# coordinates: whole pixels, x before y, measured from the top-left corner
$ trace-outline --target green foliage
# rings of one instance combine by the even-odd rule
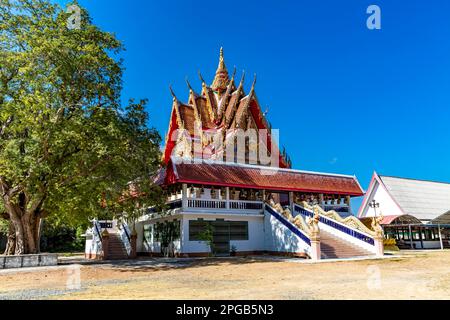
[[[74,227],[61,226],[57,226],[45,223],[42,229],[41,244],[41,252],[84,252],[84,247],[85,239],[81,236],[84,232],[82,227],[72,228]]]
[[[0,218],[0,234],[6,234],[8,230],[8,221],[7,221],[4,219]]]
[[[0,200],[0,234],[4,234],[7,233],[8,229],[8,221],[3,218],[6,217],[6,213],[4,213],[5,211],[2,203]]]
[[[161,242],[161,247],[166,247],[171,243],[175,241],[180,239],[180,221],[177,220],[173,221],[166,221],[158,223],[155,226],[155,240]]]
[[[209,222],[205,223],[205,227],[203,231],[199,233],[198,237],[201,241],[205,241],[210,249],[210,254],[213,254],[214,252],[213,236],[214,228],[211,223],[207,223]]]
[[[160,202],[160,190],[151,184],[149,177],[154,174],[160,164],[159,135],[155,129],[148,127],[148,115],[145,110],[146,100],[136,102],[131,100],[128,106],[122,108],[120,100],[123,67],[118,56],[123,47],[113,34],[103,31],[93,24],[86,10],[82,9],[81,29],[77,30],[68,30],[67,23],[68,14],[58,5],[45,0],[0,0],[0,187],[12,193],[12,202],[23,207],[24,211],[36,208],[47,216],[52,226],[74,228],[96,215],[113,213],[100,209],[100,203],[105,194],[111,201],[119,199],[130,181],[143,181],[142,188],[147,190],[146,205]]]

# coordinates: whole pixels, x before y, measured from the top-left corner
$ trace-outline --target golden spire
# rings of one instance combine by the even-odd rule
[[[220,55],[218,67],[216,71],[216,73],[212,86],[211,86],[213,90],[217,91],[220,93],[226,90],[227,86],[229,82],[229,77],[227,69],[224,62],[223,49],[221,46],[220,51]]]

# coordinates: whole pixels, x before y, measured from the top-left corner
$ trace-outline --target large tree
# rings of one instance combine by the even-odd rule
[[[158,167],[160,158],[159,149],[160,137],[155,130],[147,126],[148,121],[144,106],[147,101],[130,102],[128,106],[121,107],[120,97],[123,70],[119,56],[122,45],[113,34],[102,31],[93,24],[86,10],[82,9],[79,27],[68,27],[68,20],[72,13],[66,13],[64,9],[45,0],[0,0],[0,210],[0,214],[9,221],[9,232],[7,254],[39,253],[39,233],[41,220],[49,215],[68,224],[87,219],[98,211],[102,196],[106,191],[110,198],[118,197],[129,181],[139,181],[152,175]]]

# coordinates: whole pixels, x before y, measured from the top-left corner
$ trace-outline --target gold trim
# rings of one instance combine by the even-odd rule
[[[371,230],[364,225],[357,217],[353,216],[349,216],[343,219],[335,210],[325,211],[318,205],[311,206],[307,202],[303,201],[299,203],[296,203],[304,208],[314,212],[317,211],[321,215],[325,216],[325,217],[341,223],[351,228],[358,230],[374,237],[379,237],[379,228],[378,232]],[[381,221],[382,217],[378,218],[375,222],[371,222],[376,225],[374,226],[378,225],[382,229],[379,223]]]

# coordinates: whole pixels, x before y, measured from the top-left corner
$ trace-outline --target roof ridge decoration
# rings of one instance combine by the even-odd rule
[[[242,109],[238,109],[242,111],[238,114],[236,114],[235,125],[236,128],[240,128],[240,124],[241,125],[245,116],[246,118],[249,114],[249,110],[250,104],[253,98],[255,89],[256,79],[256,74],[255,72],[251,88],[249,94],[241,99],[241,100],[246,99],[244,103],[245,103]]]
[[[181,103],[180,102],[176,96],[171,85],[169,85],[169,89],[173,98],[173,106],[176,112],[177,123],[180,129],[184,129],[184,122],[181,117],[179,108]]]
[[[233,73],[231,79],[228,84],[226,91],[222,98],[220,100],[218,108],[217,117],[217,121],[219,124],[221,120],[225,111],[225,107],[227,106],[227,103],[231,94],[232,94],[232,90],[234,85],[234,79],[236,72],[236,67],[234,67]]]
[[[245,70],[243,70],[240,82],[237,88],[232,94],[237,96],[234,100],[234,104],[228,103],[224,111],[225,115],[224,124],[227,129],[230,128],[232,120],[235,114],[237,108],[239,104],[239,96],[244,93],[243,89],[243,85],[245,78]],[[227,114],[229,109],[230,111],[229,117],[226,117]]]
[[[195,97],[199,96],[196,92],[192,87],[187,77],[186,76],[185,80],[189,90],[190,90],[190,93],[194,94]]]
[[[200,96],[194,91],[194,90],[190,84],[190,83],[187,77],[186,78],[186,83],[190,91],[189,96],[189,102],[191,102],[194,112],[195,122],[197,122],[193,125],[196,125],[200,127],[201,130],[201,127],[202,123],[200,114],[198,108],[196,98]]]
[[[219,96],[227,89],[227,86],[230,80],[229,79],[228,71],[225,65],[223,51],[223,47],[221,47],[220,50],[220,54],[218,68],[217,68],[215,77],[211,86],[212,89],[217,92]]]

